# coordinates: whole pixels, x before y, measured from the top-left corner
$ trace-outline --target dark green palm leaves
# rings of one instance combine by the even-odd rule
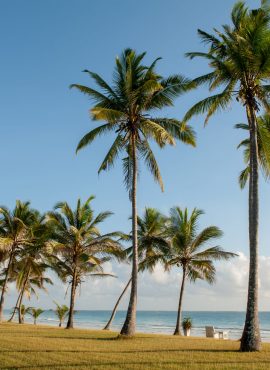
[[[157,263],[166,264],[166,259],[170,249],[168,241],[166,237],[166,226],[167,218],[157,210],[153,208],[146,208],[144,213],[142,217],[138,217],[137,224],[138,222],[138,244],[139,266],[139,270],[142,271],[148,270],[152,273]]]
[[[189,280],[194,281],[199,278],[208,281],[210,284],[214,282],[216,269],[215,271],[214,262],[216,260],[228,259],[236,255],[234,253],[226,252],[218,246],[213,246],[209,247],[209,244],[222,236],[222,232],[217,226],[209,226],[198,233],[198,219],[204,212],[195,208],[189,216],[187,208],[183,210],[178,207],[173,207],[170,212],[170,219],[167,232],[171,243],[171,254],[168,260],[168,267],[176,266],[186,270],[186,275]],[[208,245],[206,249],[204,247]]]
[[[166,229],[167,217],[160,212],[154,208],[147,207],[141,217],[139,215],[137,218],[138,232],[138,247],[139,269],[140,272],[146,271],[153,272],[154,268],[158,262],[165,266],[166,262],[166,258],[170,250],[169,243],[166,234]],[[131,261],[133,252],[132,247],[126,248],[126,254]],[[128,238],[131,239],[131,234]]]
[[[268,180],[270,175],[270,116],[266,114],[257,118],[257,131],[258,153],[258,158],[261,171],[265,179]],[[249,138],[242,140],[238,147],[239,148],[243,148],[244,158],[244,162],[247,166],[241,172],[239,176],[239,184],[242,190],[244,188],[249,178],[250,170],[249,161],[250,163],[250,142]],[[238,129],[242,129],[248,132],[249,128],[247,124],[237,124],[235,127]]]
[[[194,105],[186,114],[185,120],[190,119],[194,115],[203,113],[207,113],[205,124],[215,112],[227,108],[235,97],[243,106],[250,105],[257,112],[262,105],[269,113],[268,95],[269,91],[270,61],[270,36],[269,23],[270,19],[269,12],[262,9],[263,8],[249,11],[242,1],[236,3],[231,13],[232,26],[224,25],[222,31],[214,30],[215,34],[210,34],[202,30],[198,30],[199,36],[204,44],[209,46],[207,52],[193,52],[185,54],[190,58],[200,57],[207,60],[212,71],[205,75],[198,77],[193,81],[198,85],[205,84],[209,86],[209,90],[222,89],[218,94],[208,97]]]
[[[59,257],[55,266],[60,276],[64,280],[72,278],[76,268],[76,286],[82,282],[82,278],[88,275],[99,274],[103,275],[103,269],[102,265],[113,257],[121,258],[122,254],[121,246],[113,238],[119,234],[113,233],[102,235],[98,229],[98,225],[106,220],[112,214],[109,212],[102,212],[95,216],[92,207],[89,205],[94,198],[92,195],[86,202],[81,204],[80,198],[74,210],[65,202],[58,203],[55,207],[56,212],[49,212],[47,216],[49,224],[52,229],[52,244]]]
[[[111,132],[116,135],[112,145],[99,168],[99,171],[111,169],[115,160],[120,154],[124,153],[123,165],[126,186],[130,190],[132,174],[132,158],[131,154],[132,136],[135,133],[136,141],[136,150],[163,190],[163,184],[159,169],[148,140],[154,140],[161,148],[168,144],[174,146],[176,138],[194,147],[195,143],[194,133],[191,128],[175,119],[152,117],[151,112],[155,110],[159,110],[167,106],[172,106],[175,98],[192,87],[192,82],[179,75],[170,76],[166,80],[156,73],[155,68],[156,64],[160,58],[156,59],[149,67],[142,64],[145,53],[136,54],[134,50],[126,49],[120,57],[116,59],[112,85],[107,84],[98,74],[85,70],[98,86],[99,90],[77,84],[71,85],[89,96],[95,103],[91,110],[91,116],[93,120],[100,120],[106,123],[95,128],[84,136],[78,144],[77,151],[90,144],[99,136]]]

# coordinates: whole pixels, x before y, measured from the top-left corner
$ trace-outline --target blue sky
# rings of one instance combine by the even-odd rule
[[[207,64],[199,60],[191,61],[184,58],[184,52],[204,49],[196,34],[197,27],[208,30],[228,22],[230,10],[235,1],[148,0],[127,1],[121,0],[78,1],[62,0],[30,1],[10,0],[2,2],[0,18],[1,44],[0,93],[0,113],[1,131],[0,144],[2,180],[0,184],[1,203],[13,208],[16,199],[31,200],[34,207],[44,211],[49,210],[58,200],[66,200],[73,205],[78,197],[86,198],[91,194],[97,195],[93,205],[97,211],[110,210],[115,213],[104,226],[104,230],[129,229],[130,204],[123,183],[120,162],[108,173],[97,175],[97,170],[113,137],[103,138],[76,156],[75,149],[79,140],[94,124],[90,121],[88,111],[92,103],[77,91],[68,89],[71,83],[93,84],[81,71],[86,68],[97,72],[110,82],[115,57],[126,47],[135,48],[138,52],[147,51],[146,62],[150,63],[154,58],[162,56],[157,70],[164,75],[179,73],[191,78],[208,71]],[[190,121],[197,133],[198,145],[196,149],[179,144],[175,147],[155,151],[165,183],[165,192],[162,193],[146,170],[141,174],[138,193],[138,205],[140,213],[145,206],[157,207],[165,213],[174,205],[203,208],[207,214],[202,218],[201,226],[212,224],[219,226],[225,233],[220,245],[227,249],[248,255],[247,208],[247,191],[240,191],[237,181],[238,174],[243,167],[242,154],[235,147],[245,135],[233,128],[234,124],[245,120],[244,111],[235,103],[228,111],[213,117],[207,128],[203,128],[203,116]],[[261,179],[260,188],[261,202],[260,225],[260,254],[269,257],[269,211],[270,198],[269,185]],[[192,104],[208,93],[202,89],[183,96],[176,100],[174,107],[165,111],[164,115],[180,119]],[[259,1],[250,1],[246,3],[252,7],[258,7]]]

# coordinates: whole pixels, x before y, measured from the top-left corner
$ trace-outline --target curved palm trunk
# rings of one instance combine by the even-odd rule
[[[247,111],[250,133],[250,168],[249,191],[249,241],[250,253],[249,276],[248,294],[245,324],[241,340],[241,345],[240,350],[245,352],[250,351],[256,351],[260,350],[261,346],[258,312],[258,210],[259,206],[258,191],[258,158],[257,135],[256,118],[254,110],[251,106],[247,107]]]
[[[26,287],[29,277],[31,269],[32,268],[29,268],[26,276],[22,287],[16,304],[17,307],[15,307],[12,315],[9,321],[11,322],[15,314],[15,311],[17,308],[18,312],[18,320],[20,324],[24,323],[24,319],[22,316],[21,312],[21,308],[22,302]]]
[[[7,268],[5,278],[3,283],[1,295],[0,302],[0,322],[4,321],[3,320],[3,311],[5,295],[6,290],[9,276],[13,260],[14,256],[14,252],[15,246],[14,244],[11,250],[10,257],[9,259]]]
[[[23,289],[21,296],[18,307],[18,320],[19,324],[23,324],[24,322],[24,315],[22,315],[21,308],[24,294],[24,290]]]
[[[124,289],[118,299],[115,305],[109,320],[105,326],[103,330],[110,330],[110,325],[111,327],[112,322],[114,319],[116,312],[121,300],[128,288],[130,284],[132,279],[130,279],[126,285]]]
[[[62,327],[62,321],[60,319],[59,326],[60,327]]]
[[[34,325],[38,324],[37,323],[37,319],[35,317],[34,319]]]
[[[136,317],[137,295],[137,287],[138,265],[138,251],[137,228],[137,207],[136,203],[137,181],[137,160],[135,139],[135,135],[133,132],[132,139],[132,151],[133,169],[132,192],[132,228],[133,250],[133,259],[131,280],[131,288],[130,299],[126,317],[125,321],[120,334],[126,336],[134,336],[136,329]]]
[[[15,314],[19,307],[19,303],[21,298],[22,292],[21,290],[20,293],[19,293],[17,301],[14,308],[11,316],[9,320],[8,321],[8,322],[12,322],[14,318]]]
[[[75,269],[72,281],[71,293],[70,300],[70,306],[68,319],[66,329],[72,329],[73,327],[74,309],[75,300],[76,290],[76,282],[77,278],[76,271]]]
[[[186,275],[186,269],[184,266],[183,271],[183,273],[181,285],[180,292],[178,308],[178,312],[177,316],[176,327],[174,333],[174,335],[181,335],[181,324],[182,306],[182,302],[184,290]]]

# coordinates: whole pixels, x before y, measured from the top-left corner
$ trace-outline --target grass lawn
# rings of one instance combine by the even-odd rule
[[[117,334],[103,331],[71,330],[41,326],[10,324],[5,323],[0,325],[0,369],[85,369],[154,369],[266,369],[270,369],[270,344],[264,344],[262,353],[238,353],[239,342],[194,338],[188,338],[160,335],[138,334],[135,339],[115,340]]]

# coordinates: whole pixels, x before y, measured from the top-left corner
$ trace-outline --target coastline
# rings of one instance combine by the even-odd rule
[[[212,325],[218,330],[224,330],[229,331],[229,338],[233,340],[237,340],[241,337],[245,313],[232,311],[183,311],[183,317],[191,317],[193,321],[193,326],[191,332],[192,337],[205,338],[205,326]],[[176,316],[176,312],[172,311],[138,311],[137,318],[137,333],[165,335],[172,335],[174,328]],[[74,325],[76,329],[99,330],[103,329],[110,315],[111,311],[107,310],[102,310],[98,311],[92,310],[78,310],[74,319]],[[261,334],[263,342],[270,342],[270,312],[260,312],[261,326]],[[58,322],[53,310],[47,310],[40,317],[38,324],[53,327],[58,327]],[[117,313],[111,328],[112,331],[119,332],[125,316],[125,311],[117,311]],[[26,315],[24,323],[31,324],[34,320],[30,317]],[[8,319],[8,313],[11,311],[5,310],[5,318]]]

